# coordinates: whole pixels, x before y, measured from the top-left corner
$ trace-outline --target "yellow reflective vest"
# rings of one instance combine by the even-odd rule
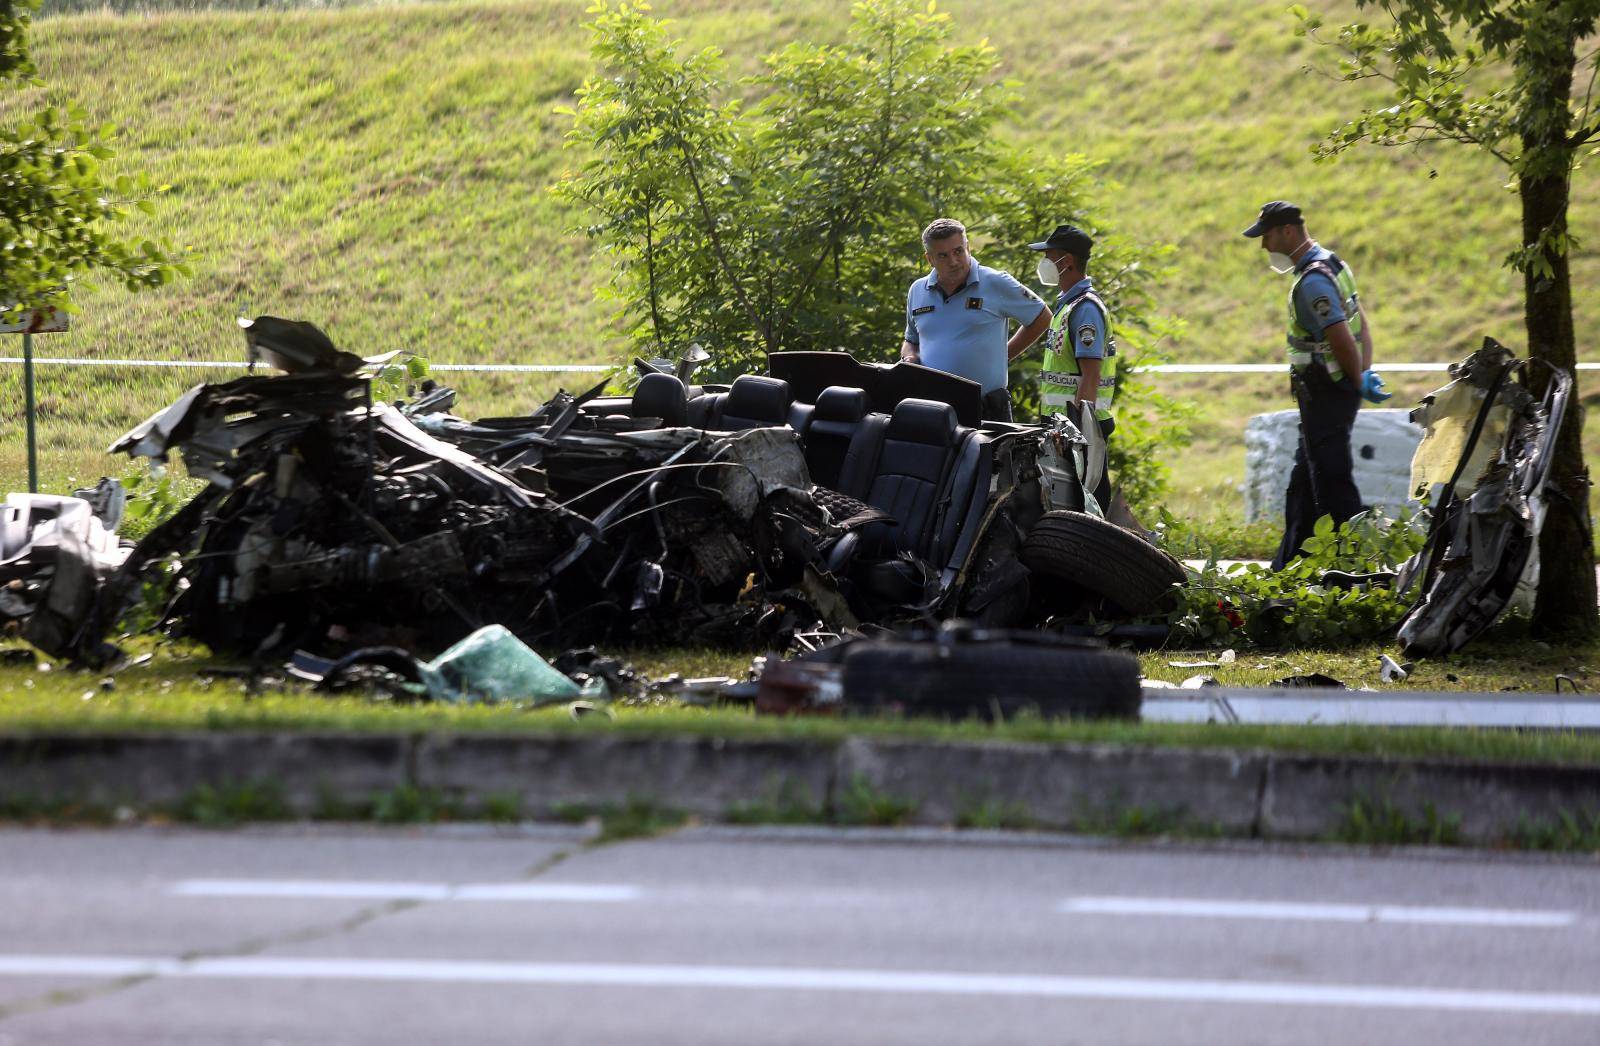
[[[1102,420],[1109,418],[1115,395],[1117,362],[1115,342],[1110,333],[1111,327],[1109,313],[1104,301],[1090,288],[1057,310],[1046,333],[1041,378],[1041,415],[1047,417],[1054,413],[1065,413],[1076,397],[1082,372],[1072,339],[1071,316],[1081,303],[1099,309],[1106,333],[1106,352],[1102,361],[1098,388],[1094,397],[1097,402],[1097,416]]]

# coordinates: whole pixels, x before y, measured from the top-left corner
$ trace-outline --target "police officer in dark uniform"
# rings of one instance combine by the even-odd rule
[[[1302,543],[1313,534],[1317,520],[1326,515],[1340,525],[1364,509],[1353,476],[1351,433],[1362,398],[1385,399],[1380,378],[1371,370],[1372,350],[1370,331],[1349,265],[1308,237],[1300,208],[1285,200],[1265,203],[1255,222],[1243,232],[1246,237],[1259,238],[1275,273],[1295,275],[1288,302],[1288,355],[1292,386],[1300,413],[1300,436],[1285,502],[1285,533],[1272,565],[1276,570],[1303,553]]]

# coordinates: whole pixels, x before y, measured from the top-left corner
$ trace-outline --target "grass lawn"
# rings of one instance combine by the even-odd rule
[[[78,99],[96,119],[120,124],[122,161],[172,186],[153,217],[139,217],[128,231],[198,248],[196,278],[138,297],[109,286],[86,296],[73,332],[39,339],[40,354],[169,359],[240,358],[234,315],[270,312],[317,321],[344,347],[363,352],[410,347],[440,362],[618,362],[624,352],[607,305],[595,297],[610,272],[546,188],[580,158],[560,147],[566,120],[555,112],[589,73],[582,0],[456,0],[434,3],[202,10],[204,2],[140,3],[127,15],[75,0],[54,0],[32,36],[49,95]],[[1495,165],[1464,148],[1357,152],[1338,164],[1314,164],[1309,146],[1372,94],[1303,71],[1314,56],[1277,0],[1072,0],[1047,12],[1021,0],[947,0],[961,41],[992,40],[1022,98],[1006,133],[1048,158],[1076,151],[1104,161],[1096,217],[1105,230],[1180,247],[1162,304],[1188,328],[1172,349],[1178,360],[1277,361],[1285,287],[1238,232],[1265,198],[1294,197],[1308,209],[1314,233],[1349,259],[1360,277],[1382,358],[1439,361],[1462,356],[1486,333],[1521,344],[1520,284],[1498,261],[1517,241],[1517,204]],[[123,469],[101,452],[111,439],[203,377],[198,371],[43,368],[39,374],[42,472],[55,491]],[[1239,517],[1243,422],[1252,413],[1289,406],[1279,377],[1164,379],[1205,407],[1196,445],[1178,460],[1171,507],[1188,516],[1227,523]],[[825,0],[668,0],[657,7],[694,46],[720,45],[736,71],[754,70],[760,55],[793,39],[836,40],[846,24],[845,6]],[[456,375],[465,410],[485,414],[523,411],[561,384],[560,376]],[[1580,246],[1572,261],[1580,357],[1594,358],[1582,334],[1600,321],[1594,249]],[[1573,234],[1585,244],[1595,240],[1594,181],[1580,172],[1574,187]],[[20,367],[0,365],[0,427],[21,431]],[[23,441],[0,440],[0,485],[22,487]],[[1438,382],[1392,376],[1401,406]],[[1343,0],[1325,6],[1334,21],[1355,12]],[[891,352],[898,331],[863,352]],[[920,269],[909,251],[907,281]]]
[[[889,718],[770,718],[735,707],[708,709],[669,704],[615,707],[615,717],[588,716],[575,720],[564,707],[534,710],[489,706],[395,705],[354,696],[322,697],[296,685],[275,684],[256,690],[240,679],[223,676],[202,650],[168,645],[149,662],[108,677],[51,667],[12,666],[0,669],[0,732],[11,734],[108,730],[252,730],[452,731],[682,733],[735,737],[801,737],[827,741],[860,734],[965,740],[1085,742],[1207,748],[1263,748],[1321,753],[1357,753],[1553,763],[1590,763],[1600,758],[1600,736],[1573,733],[1470,730],[1053,722],[1027,716],[997,725]],[[1586,685],[1600,667],[1600,648],[1510,650],[1490,644],[1475,652],[1421,664],[1408,684],[1384,685],[1377,680],[1378,647],[1345,652],[1242,653],[1233,665],[1215,669],[1173,668],[1168,661],[1215,659],[1216,651],[1162,651],[1141,657],[1146,676],[1176,682],[1197,672],[1209,672],[1226,684],[1262,684],[1288,674],[1317,671],[1380,689],[1550,691],[1558,671]],[[750,655],[699,649],[622,652],[646,675],[740,675],[749,665]]]

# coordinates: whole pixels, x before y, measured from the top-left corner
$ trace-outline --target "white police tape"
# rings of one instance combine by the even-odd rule
[[[33,365],[108,366],[159,368],[243,369],[248,365],[242,361],[149,360],[109,358],[34,357]],[[620,368],[601,364],[469,364],[429,363],[429,372],[569,373],[606,373]],[[1137,372],[1171,374],[1251,374],[1260,373],[1281,374],[1287,370],[1284,363],[1259,364],[1200,363],[1196,364],[1163,364],[1134,367]],[[1450,363],[1395,363],[1381,362],[1375,369],[1381,373],[1414,372],[1445,372]],[[1575,369],[1586,371],[1600,369],[1600,362],[1579,362]],[[0,357],[0,364],[23,364],[23,357]]]
[[[1166,364],[1135,367],[1136,371],[1142,372],[1176,374],[1281,373],[1286,371],[1286,364]],[[1379,362],[1373,369],[1381,373],[1406,372],[1445,372],[1451,364],[1445,363],[1399,363]],[[1591,370],[1600,369],[1600,363],[1580,363],[1575,364],[1578,370]]]
[[[247,364],[241,361],[143,360],[108,358],[33,357],[33,365],[107,366],[174,368],[246,369]],[[549,373],[576,372],[603,373],[618,369],[614,366],[575,364],[429,364],[429,370],[443,372],[482,372]],[[0,357],[0,364],[23,364],[24,357]]]

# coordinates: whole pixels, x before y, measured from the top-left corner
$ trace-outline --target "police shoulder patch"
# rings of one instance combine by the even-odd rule
[[[1079,327],[1077,331],[1077,340],[1080,345],[1084,347],[1089,347],[1093,345],[1096,339],[1097,334],[1097,330],[1093,324],[1084,324]]]
[[[1327,296],[1319,296],[1312,301],[1311,306],[1312,310],[1319,318],[1326,319],[1330,316],[1332,309],[1331,299]]]
[[[925,305],[912,310],[912,315],[921,315],[931,313],[936,308],[932,305]]]

